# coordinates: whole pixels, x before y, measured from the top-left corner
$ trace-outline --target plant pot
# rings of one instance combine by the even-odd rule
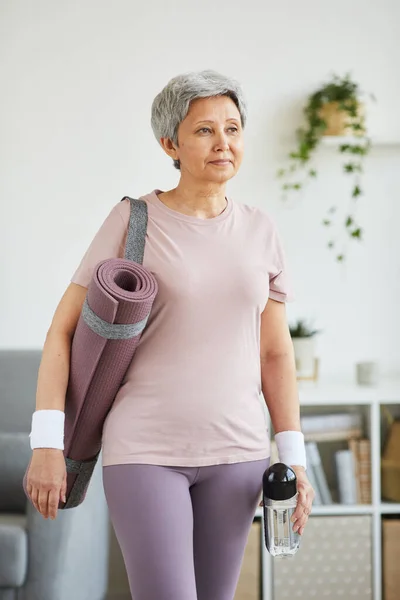
[[[360,136],[365,135],[365,130],[361,130],[354,132],[351,126],[354,119],[348,115],[347,111],[339,110],[339,102],[329,102],[322,106],[319,112],[319,116],[327,122],[327,128],[324,132],[323,136],[351,136],[358,135]],[[357,118],[365,116],[365,108],[364,104],[360,102],[357,109]]]
[[[293,345],[296,364],[296,373],[298,378],[303,379],[314,379],[315,375],[315,336],[299,338],[292,338]]]

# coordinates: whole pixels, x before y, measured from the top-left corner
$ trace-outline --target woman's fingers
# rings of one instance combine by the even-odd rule
[[[32,486],[31,497],[32,503],[35,509],[39,512],[40,512],[38,503],[39,489]]]
[[[297,504],[292,516],[292,521],[294,522],[298,520],[303,516],[304,512],[304,508],[307,507],[307,494],[303,487],[298,486]]]
[[[55,519],[57,516],[57,512],[60,500],[63,496],[63,489],[59,490],[55,488],[48,490],[45,487],[37,488],[31,485],[27,487],[27,492],[35,509],[45,518]]]
[[[67,478],[66,473],[60,490],[60,494],[59,496],[60,500],[64,503],[66,502],[67,482]]]
[[[291,519],[293,523],[293,531],[299,531],[302,526],[303,528],[308,518],[307,501],[307,493],[302,489],[298,489],[298,495],[296,508],[293,514]]]
[[[51,490],[50,490],[48,498],[48,515],[51,519],[55,519],[57,515],[57,511],[59,503],[60,495],[61,495],[59,490],[55,488]]]
[[[312,504],[314,496],[314,491],[311,486],[305,487],[299,485],[298,492],[298,500],[296,508],[292,516],[293,527],[293,531],[297,532],[301,535],[303,532],[312,508]]]
[[[301,536],[302,534],[305,526],[308,520],[308,517],[310,513],[308,508],[306,507],[308,506],[301,505],[301,507],[303,511],[301,516],[294,522],[293,529],[296,533],[296,530]]]
[[[39,511],[43,516],[43,517],[47,519],[48,517],[48,501],[49,493],[47,489],[42,487],[39,489],[38,500]]]

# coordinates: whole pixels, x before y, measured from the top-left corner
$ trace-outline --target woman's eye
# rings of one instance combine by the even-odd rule
[[[208,132],[212,131],[210,129],[205,127],[206,128],[202,128],[198,131],[201,132],[205,131]],[[228,129],[231,131],[238,132],[238,129],[236,127],[232,127]]]

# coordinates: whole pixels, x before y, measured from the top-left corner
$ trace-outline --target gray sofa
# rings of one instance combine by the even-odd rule
[[[44,519],[27,500],[22,487],[22,480],[31,455],[29,440],[32,413],[35,409],[37,374],[41,356],[41,350],[0,350],[0,600],[97,600],[102,600],[106,597],[108,577],[109,521],[102,480],[101,455],[95,470],[84,502],[78,507],[58,512],[57,520]]]

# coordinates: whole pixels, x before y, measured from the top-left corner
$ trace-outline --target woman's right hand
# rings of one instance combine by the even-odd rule
[[[56,519],[58,506],[60,501],[65,502],[65,498],[67,482],[66,465],[63,451],[58,449],[50,448],[34,448],[26,480],[26,491],[36,509],[45,519],[49,518]]]

